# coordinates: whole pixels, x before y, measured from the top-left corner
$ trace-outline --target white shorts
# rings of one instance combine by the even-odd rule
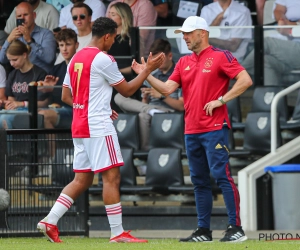
[[[85,138],[73,138],[74,150],[73,172],[93,172],[95,173],[102,172],[111,168],[116,167],[122,166],[124,165],[118,140],[117,135],[110,135],[105,137]]]

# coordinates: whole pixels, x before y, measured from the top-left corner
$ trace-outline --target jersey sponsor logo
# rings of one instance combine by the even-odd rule
[[[190,70],[190,67],[188,66],[184,69],[186,70]]]
[[[202,72],[205,73],[210,73],[212,71],[210,70],[203,69]]]
[[[205,69],[206,68],[210,68],[212,66],[213,62],[213,58],[207,58],[204,64]]]
[[[84,109],[84,105],[82,104],[77,103],[73,103],[73,109]]]

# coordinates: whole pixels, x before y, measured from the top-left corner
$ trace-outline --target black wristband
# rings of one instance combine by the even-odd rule
[[[35,41],[31,36],[31,41],[26,43],[29,45],[32,45],[30,44],[35,43]]]
[[[165,96],[161,95],[162,96],[158,99],[163,100],[165,99]]]

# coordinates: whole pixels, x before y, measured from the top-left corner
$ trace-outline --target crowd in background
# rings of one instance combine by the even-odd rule
[[[73,30],[77,36],[76,47],[77,51],[88,45],[92,37],[91,26],[98,17],[106,16],[114,20],[117,24],[117,36],[114,44],[108,53],[116,58],[120,70],[127,80],[131,80],[133,76],[131,68],[131,59],[119,59],[117,57],[132,56],[130,27],[155,26],[174,26],[181,25],[185,19],[183,2],[176,0],[116,0],[112,1],[88,0],[28,0],[24,1],[14,0],[4,4],[4,0],[0,0],[2,26],[0,33],[0,99],[1,109],[27,112],[28,102],[28,84],[33,81],[41,82],[45,86],[52,86],[62,82],[68,62],[73,53],[70,48],[72,41],[60,46],[57,38],[64,29]],[[262,9],[266,1],[258,0],[254,3],[250,1],[218,0],[206,0],[198,1],[190,0],[196,14],[204,18],[210,26],[249,26],[263,23]],[[265,85],[280,85],[280,77],[283,73],[296,68],[300,66],[299,58],[291,56],[300,50],[298,39],[291,37],[290,29],[279,29],[278,33],[283,37],[272,37],[266,39],[265,52]],[[210,42],[213,46],[230,51],[253,77],[254,51],[249,50],[249,42],[252,38],[252,33],[250,29],[221,29],[221,34],[219,38],[211,38]],[[45,128],[62,127],[58,124],[64,124],[69,127],[69,123],[62,123],[59,110],[67,107],[59,100],[60,90],[47,89],[39,88],[39,112],[44,115]],[[281,25],[299,25],[300,15],[297,1],[276,0],[273,9],[274,23]],[[139,54],[146,57],[156,41],[168,42],[165,34],[159,30],[142,29],[139,36],[140,46]],[[119,97],[116,105],[115,98],[117,93],[114,89],[111,107],[118,112],[128,112],[124,107],[124,100]],[[0,128],[12,128],[11,122],[12,116],[7,114],[0,114]],[[139,92],[132,97],[141,101],[152,95]],[[170,51],[170,62],[175,64],[177,60]],[[168,105],[162,96],[159,100],[162,107]],[[162,79],[171,73],[161,70]],[[46,111],[48,109],[54,111],[50,117]],[[157,52],[164,52],[164,48]],[[174,109],[181,112],[181,108]],[[152,103],[150,99],[146,103]]]

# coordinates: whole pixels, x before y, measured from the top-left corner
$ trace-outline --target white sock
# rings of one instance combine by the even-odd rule
[[[105,207],[107,215],[111,230],[111,238],[112,238],[119,235],[123,233],[124,231],[122,224],[122,209],[121,202],[118,202],[120,203],[110,205],[106,205]]]
[[[61,193],[57,200],[56,201],[48,215],[42,220],[53,225],[57,225],[58,220],[65,214],[72,205],[74,202],[72,198],[65,194]]]
[[[156,113],[164,113],[166,112],[161,110],[155,109],[151,109],[151,111],[150,109],[148,113],[152,116]]]

